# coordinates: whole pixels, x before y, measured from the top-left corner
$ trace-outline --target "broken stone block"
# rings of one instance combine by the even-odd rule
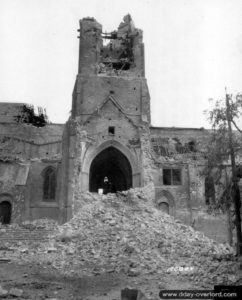
[[[235,275],[229,275],[228,278],[230,282],[235,283],[236,283],[237,279]]]
[[[58,249],[54,247],[50,247],[47,249],[47,253],[50,253],[58,251],[56,250]]]
[[[134,268],[130,268],[128,271],[128,276],[133,277],[139,276],[141,273],[142,272],[138,269]]]
[[[0,286],[0,297],[4,297],[7,296],[8,292],[8,291],[4,289]]]
[[[110,226],[114,226],[116,223],[116,221],[114,220],[110,220],[109,223]]]
[[[27,248],[24,248],[19,250],[21,251],[19,252],[24,253],[28,253],[29,252]]]
[[[10,295],[17,297],[21,297],[23,293],[23,290],[21,289],[15,288],[11,288],[9,292]]]
[[[75,250],[73,249],[68,249],[66,253],[69,255],[73,255],[75,252]]]

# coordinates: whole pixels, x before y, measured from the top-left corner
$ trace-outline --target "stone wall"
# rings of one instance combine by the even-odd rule
[[[153,169],[153,180],[155,185],[156,195],[156,204],[159,208],[159,203],[167,202],[170,207],[170,213],[182,222],[191,225],[197,230],[201,231],[210,237],[220,242],[228,242],[228,223],[226,215],[221,210],[211,211],[205,201],[205,177],[207,173],[206,147],[209,140],[210,130],[191,128],[166,128],[150,127],[151,134],[152,156],[155,163],[158,167]],[[167,168],[174,169],[181,169],[182,175],[182,180],[180,185],[164,185],[163,170]],[[214,168],[211,174],[215,183],[215,198],[217,202],[223,191],[223,187],[225,183],[225,169],[223,169],[220,179],[218,168]],[[226,161],[224,165],[229,179],[231,176],[230,165]]]
[[[7,197],[12,206],[12,213],[11,222],[20,222],[25,220],[48,217],[58,219],[59,215],[59,205],[57,200],[56,203],[47,203],[43,202],[43,177],[41,174],[46,167],[53,166],[57,171],[57,177],[60,176],[60,162],[62,154],[62,139],[63,125],[55,124],[47,125],[43,127],[39,128],[29,124],[19,124],[8,122],[10,123],[0,123],[0,200]],[[59,196],[59,191],[56,191],[56,197]],[[8,107],[11,107],[11,102]]]
[[[23,105],[26,105],[23,103],[16,103],[0,102],[0,123],[14,123],[15,121],[15,117],[21,112]]]
[[[171,193],[176,200],[176,205],[178,208],[195,207],[204,206],[205,203],[204,198],[204,177],[203,170],[206,166],[206,159],[204,155],[210,132],[203,129],[181,128],[164,128],[150,127],[151,135],[151,142],[152,154],[159,171],[155,171],[153,175],[155,186],[160,189],[165,189]],[[181,169],[181,180],[180,184],[172,185],[174,184],[166,185],[164,182],[163,173],[163,169]]]
[[[37,219],[45,218],[49,218],[59,220],[59,203],[60,173],[60,162],[52,160],[40,160],[38,161],[32,161],[30,167],[28,179],[26,187],[27,197],[26,201],[28,204],[28,219],[32,220]],[[55,196],[55,200],[49,201],[44,200],[43,193],[44,172],[48,167],[52,167],[56,174],[57,183]]]
[[[20,159],[27,160],[35,158],[42,158],[59,157],[60,159],[62,148],[62,141],[63,125],[55,124],[49,125],[39,128],[35,127],[31,125],[10,123],[12,124],[2,123],[0,126],[0,156],[3,160],[3,158]]]
[[[26,217],[25,186],[29,169],[29,165],[19,164],[20,163],[10,162],[6,163],[0,162],[0,203],[7,200],[11,205],[11,222],[15,222],[17,223],[23,221]]]
[[[76,85],[76,96],[74,109],[72,112],[74,117],[79,116],[81,122],[85,123],[91,114],[97,113],[106,102],[107,98],[111,96],[118,105],[118,109],[119,109],[137,124],[139,121],[141,115],[147,115],[149,120],[149,96],[146,85],[146,80],[143,78],[130,77],[130,78],[118,76],[88,76],[78,75]]]

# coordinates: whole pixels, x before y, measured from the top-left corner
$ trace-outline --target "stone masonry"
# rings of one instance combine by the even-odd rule
[[[117,30],[103,34],[102,27],[93,17],[80,20],[79,37],[79,56],[78,71],[72,97],[72,113],[66,124],[47,124],[42,127],[24,123],[16,123],[16,116],[24,103],[0,103],[0,217],[10,223],[43,218],[54,219],[62,223],[70,219],[75,211],[75,201],[88,191],[97,193],[105,192],[108,183],[109,192],[116,192],[138,187],[148,187],[153,205],[158,209],[163,210],[188,224],[192,224],[203,231],[205,225],[199,212],[205,208],[204,171],[206,167],[206,144],[210,133],[202,128],[167,128],[151,126],[150,105],[150,97],[145,75],[144,45],[142,39],[142,31],[136,28],[130,15],[126,15]]]

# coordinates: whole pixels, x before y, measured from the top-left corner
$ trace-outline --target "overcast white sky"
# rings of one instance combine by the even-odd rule
[[[78,55],[78,45],[77,32],[79,19],[88,16],[93,16],[103,25],[103,29],[109,31],[115,30],[125,14],[130,13],[136,26],[144,31],[146,63],[146,72],[151,98],[152,126],[208,127],[203,111],[209,107],[208,98],[218,99],[224,96],[224,89],[226,85],[229,93],[242,92],[242,0],[227,0],[96,0],[0,0],[0,101],[11,102],[24,102],[45,107],[52,122],[63,123],[67,120],[71,109],[71,96],[77,71]]]

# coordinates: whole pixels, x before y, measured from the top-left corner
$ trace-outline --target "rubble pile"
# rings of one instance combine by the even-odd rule
[[[228,245],[220,244],[206,237],[202,233],[194,231],[191,227],[183,225],[172,217],[155,208],[141,188],[128,191],[115,194],[101,195],[90,193],[83,194],[78,201],[78,210],[73,218],[67,223],[59,227],[50,244],[46,246],[45,251],[41,258],[41,250],[38,254],[41,262],[47,261],[66,274],[100,274],[106,272],[123,272],[132,277],[148,274],[162,274],[167,273],[184,276],[189,276],[192,281],[198,282],[203,281],[211,284],[222,283],[237,283],[240,279],[235,273],[235,265],[233,251]]]
[[[67,223],[58,227],[49,243],[43,243],[29,249],[27,255],[22,250],[21,255],[22,260],[37,262],[42,265],[46,264],[51,265],[65,275],[96,275],[108,272],[122,272],[131,277],[156,275],[160,276],[166,274],[183,276],[195,283],[203,283],[208,287],[217,284],[237,284],[242,283],[241,276],[238,272],[233,251],[228,245],[218,243],[206,237],[201,233],[196,231],[191,227],[183,225],[172,217],[155,208],[151,201],[147,199],[146,193],[141,188],[115,194],[101,195],[90,193],[82,194],[78,201],[75,216]]]
[[[21,227],[25,228],[34,229],[41,229],[56,230],[58,226],[58,225],[57,221],[49,219],[38,219],[36,220],[30,221],[26,221],[21,223]]]

